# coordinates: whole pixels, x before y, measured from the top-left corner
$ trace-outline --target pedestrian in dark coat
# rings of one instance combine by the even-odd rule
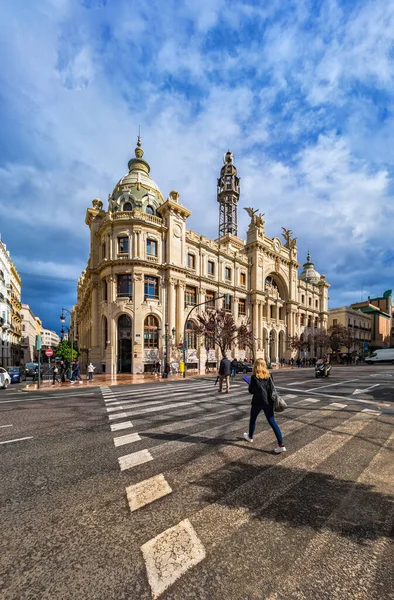
[[[78,360],[74,362],[72,378],[71,383],[75,383],[78,378],[80,384],[84,383],[83,382],[81,375],[80,368],[80,364]]]
[[[238,371],[238,360],[235,358],[234,358],[231,363],[231,374],[234,378],[237,373]]]
[[[225,380],[226,384],[226,393],[229,393],[230,387],[231,361],[224,355],[219,366],[219,387],[218,392],[222,392],[223,380]]]
[[[263,359],[257,359],[254,364],[251,378],[249,386],[249,393],[253,394],[251,405],[249,428],[249,432],[244,434],[244,439],[252,443],[255,430],[256,422],[258,416],[262,410],[268,422],[275,434],[278,443],[274,450],[275,453],[281,453],[286,451],[280,429],[275,420],[274,416],[273,383],[268,369],[266,363]]]
[[[66,367],[63,360],[61,360],[59,364],[59,374],[61,381],[61,382],[65,382],[66,368]]]

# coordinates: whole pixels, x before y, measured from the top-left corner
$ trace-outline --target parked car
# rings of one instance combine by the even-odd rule
[[[11,382],[11,378],[9,374],[5,368],[0,367],[0,388],[5,389],[9,386]]]
[[[26,376],[30,376],[32,377],[34,376],[35,368],[38,367],[38,362],[30,362],[26,364],[25,369]]]
[[[26,377],[25,368],[21,366],[12,366],[7,369],[11,379],[11,383],[19,383],[23,381],[26,381]]]
[[[238,367],[237,372],[239,373],[243,373],[245,374],[252,371],[253,366],[252,363],[238,362]]]

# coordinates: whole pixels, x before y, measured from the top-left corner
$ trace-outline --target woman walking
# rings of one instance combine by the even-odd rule
[[[273,449],[276,454],[286,451],[280,429],[275,420],[274,416],[273,385],[266,363],[263,359],[257,359],[253,365],[252,375],[249,387],[249,393],[253,394],[251,408],[249,428],[249,432],[244,434],[243,438],[249,442],[253,442],[253,437],[256,424],[256,420],[260,412],[263,411],[268,422],[274,432],[277,439],[278,445]]]

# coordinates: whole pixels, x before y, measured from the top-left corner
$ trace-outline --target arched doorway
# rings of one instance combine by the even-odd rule
[[[132,324],[131,319],[127,314],[122,314],[118,320],[118,373],[132,373]]]

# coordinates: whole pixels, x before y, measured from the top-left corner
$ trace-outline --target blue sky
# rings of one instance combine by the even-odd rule
[[[15,0],[0,5],[0,231],[20,272],[76,280],[86,264],[89,251],[88,229],[84,222],[86,209],[97,196],[105,202],[117,181],[127,172],[127,160],[132,156],[139,124],[146,158],[164,197],[173,189],[180,191],[182,203],[194,211],[187,225],[202,234],[216,238],[218,225],[216,182],[225,150],[232,149],[241,180],[240,235],[245,236],[248,218],[242,207],[251,205],[265,213],[267,235],[279,235],[282,226],[292,229],[299,243],[299,262],[303,263],[309,246],[316,268],[327,276],[330,288],[330,307],[343,305],[394,287],[394,149],[394,4],[385,0],[364,1],[250,0],[154,0],[147,2],[132,0]],[[59,331],[59,309],[74,304],[77,283],[23,276],[23,298],[43,320],[45,326]]]

